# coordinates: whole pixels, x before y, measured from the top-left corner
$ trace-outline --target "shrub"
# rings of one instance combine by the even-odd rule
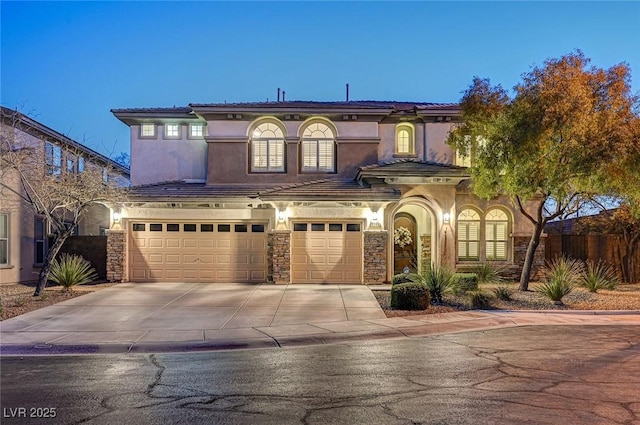
[[[490,298],[488,294],[482,291],[474,290],[475,291],[470,291],[466,293],[467,299],[467,306],[471,309],[488,309],[490,306]]]
[[[600,289],[615,289],[619,281],[617,274],[612,266],[605,262],[600,261],[596,263],[592,261],[587,261],[585,270],[584,270],[580,284],[585,287],[591,292],[595,293]]]
[[[14,306],[17,307],[21,307],[25,305],[26,304],[26,300],[23,296],[19,296],[14,299]]]
[[[0,315],[4,314],[3,313],[4,307],[2,302],[2,298],[0,296]]]
[[[449,270],[443,267],[438,268],[430,268],[419,274],[410,274],[409,278],[414,282],[420,283],[424,285],[428,288],[431,299],[436,303],[443,303],[443,295],[453,291],[453,286],[454,282],[453,277],[453,273]]]
[[[392,279],[392,285],[396,285],[397,284],[410,282],[412,281],[409,277],[407,273],[401,273],[394,275]]]
[[[502,285],[493,289],[493,291],[496,297],[497,298],[501,300],[508,301],[512,299],[513,291],[513,289],[503,285]]]
[[[407,283],[400,283],[393,286],[392,285],[390,305],[393,308],[405,310],[424,310],[428,308],[430,301],[429,290],[425,285],[417,282],[409,282]]]
[[[491,263],[486,263],[479,265],[473,269],[473,273],[477,275],[479,283],[499,283],[503,281],[501,274],[504,269],[498,266]]]
[[[552,300],[555,304],[562,305],[562,298],[571,292],[574,286],[580,282],[583,270],[583,264],[579,261],[575,259],[563,257],[558,257],[542,268],[543,283],[537,289],[538,292]]]
[[[468,291],[473,291],[478,289],[478,276],[474,273],[454,273],[452,277],[453,281],[453,289],[456,295],[464,294]]]
[[[76,255],[70,255],[65,253],[60,256],[60,260],[56,259],[52,262],[49,279],[52,281],[61,285],[67,290],[71,291],[73,286],[90,282],[96,279],[95,269],[91,267],[91,263],[80,256]]]

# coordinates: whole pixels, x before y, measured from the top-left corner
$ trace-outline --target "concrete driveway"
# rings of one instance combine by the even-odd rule
[[[164,341],[177,342],[223,340],[234,341],[264,339],[274,343],[261,329],[273,328],[305,334],[304,325],[315,321],[324,323],[384,319],[385,315],[368,287],[357,285],[297,285],[174,283],[123,283],[108,288],[19,316],[2,322],[3,343],[72,344],[76,345],[150,343]]]

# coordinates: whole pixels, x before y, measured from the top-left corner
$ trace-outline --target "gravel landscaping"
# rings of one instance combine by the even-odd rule
[[[563,298],[564,305],[556,305],[551,301],[535,291],[538,283],[532,282],[530,286],[530,291],[524,292],[518,291],[518,283],[501,284],[513,290],[511,301],[498,300],[493,294],[493,290],[498,285],[490,284],[480,284],[479,288],[491,296],[490,308],[501,310],[640,310],[640,283],[619,285],[616,290],[600,290],[596,293],[592,293],[583,288],[576,288],[569,294]],[[464,296],[456,296],[451,294],[445,295],[443,305],[430,305],[427,310],[417,311],[396,310],[390,307],[390,290],[373,290],[374,294],[384,311],[387,317],[395,317],[469,310]]]

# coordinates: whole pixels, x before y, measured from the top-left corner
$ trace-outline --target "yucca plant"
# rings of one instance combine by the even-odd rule
[[[596,263],[592,261],[587,261],[585,269],[582,276],[581,285],[587,288],[591,292],[595,293],[600,289],[615,289],[619,281],[617,274],[612,266],[606,262],[600,261]]]
[[[537,289],[538,292],[550,299],[557,305],[562,305],[562,298],[571,292],[574,287],[580,282],[584,268],[583,263],[578,260],[562,256],[556,258],[547,264],[542,270],[543,282]]]
[[[440,304],[443,302],[443,295],[452,292],[454,285],[453,272],[443,267],[436,268],[430,268],[419,274],[415,273],[407,275],[412,281],[420,283],[426,286],[429,290],[430,295],[433,302]]]
[[[470,291],[466,293],[467,301],[467,306],[471,309],[486,309],[490,308],[490,296],[486,293],[482,291],[478,290],[473,290],[475,291]]]
[[[94,269],[89,261],[80,256],[63,253],[58,260],[57,257],[52,263],[49,278],[50,280],[63,286],[66,291],[71,291],[73,286],[90,282],[98,278]]]
[[[478,278],[478,283],[499,283],[503,281],[501,274],[504,269],[491,263],[484,263],[477,266],[471,271],[476,274]]]

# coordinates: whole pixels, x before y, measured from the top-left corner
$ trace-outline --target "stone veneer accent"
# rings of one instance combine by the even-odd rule
[[[421,245],[421,262],[423,270],[427,267],[431,267],[431,235],[420,235]]]
[[[519,280],[527,249],[531,236],[514,236],[514,262],[518,267],[514,276],[508,276]],[[535,254],[530,279],[531,281],[538,280],[540,277],[541,270],[545,263],[545,249],[546,237],[544,234],[541,238],[540,242]]]
[[[382,283],[386,281],[387,265],[387,247],[388,231],[364,231],[364,283]]]
[[[268,271],[267,280],[272,283],[279,284],[289,284],[291,280],[291,230],[275,230],[268,233],[267,251]]]
[[[111,282],[124,282],[128,280],[125,274],[126,266],[126,230],[106,230],[107,244],[106,279]]]

